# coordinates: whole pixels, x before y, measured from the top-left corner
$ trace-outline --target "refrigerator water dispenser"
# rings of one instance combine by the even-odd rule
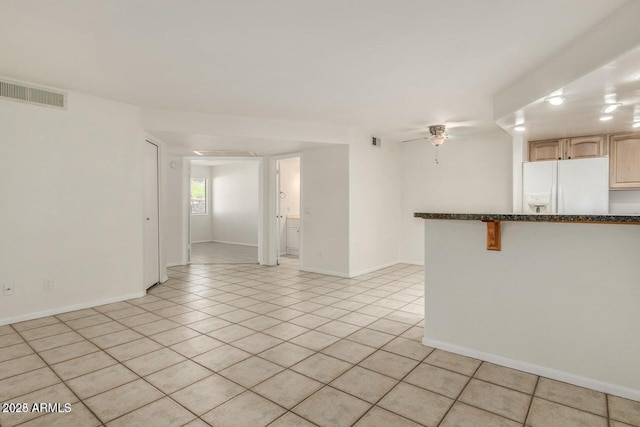
[[[551,201],[551,195],[547,193],[539,193],[535,194],[525,194],[525,200],[527,205],[529,209],[529,213],[538,213],[536,214],[548,213]]]

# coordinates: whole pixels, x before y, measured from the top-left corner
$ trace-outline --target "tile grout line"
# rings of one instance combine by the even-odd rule
[[[536,382],[532,391],[531,397],[523,425],[523,427],[526,426],[533,405],[533,401],[536,396],[536,392],[540,381],[541,376],[537,376],[536,381]]]
[[[285,369],[276,373],[268,378],[265,379],[250,388],[246,390],[251,391],[252,393],[256,393],[252,389],[267,381],[277,375],[287,370],[290,370],[291,366],[289,367],[285,367]],[[295,363],[293,366],[302,362],[319,353],[324,354],[320,352],[326,348],[332,345],[333,344],[329,344],[329,345],[322,348],[318,350],[309,349],[309,350],[314,352],[314,353],[303,359]],[[304,399],[296,404],[295,406],[297,406],[312,396],[326,386],[328,386],[334,388],[328,384],[330,383],[325,383],[321,382],[322,385],[323,383],[323,387],[322,387],[315,392],[308,396]],[[281,415],[284,416],[287,412],[293,412],[289,409],[283,407],[277,403],[272,401],[268,398],[265,398],[269,401],[281,407],[286,410],[285,414]],[[409,329],[413,327],[413,325],[410,325],[407,329],[400,334],[396,334],[395,337],[397,338]],[[237,362],[225,368],[226,369],[239,363],[250,358],[251,356],[250,357]],[[381,346],[375,349],[374,353],[381,350],[387,343],[386,343]],[[352,366],[348,370],[341,374],[342,375],[352,369],[356,366],[360,366],[357,364],[352,364]],[[318,381],[314,378],[312,378],[305,375],[296,371],[293,371],[315,381]],[[235,342],[241,340],[242,338],[236,340],[229,343],[225,343],[228,345],[232,345],[234,341]],[[264,360],[264,359],[257,354],[253,354],[252,357],[257,357]],[[296,335],[298,336],[291,337],[289,340],[285,340],[283,343],[286,342],[290,342],[288,341],[295,338],[300,335]],[[323,323],[323,325],[319,325],[315,328],[310,330],[314,330],[324,325]],[[225,378],[235,383],[236,382],[222,375]],[[346,339],[346,337],[335,337],[341,339]],[[215,407],[218,407],[222,405],[227,402],[225,402]],[[357,330],[361,330],[365,328],[361,327],[359,327],[361,328]],[[257,331],[257,333],[261,333],[263,331]],[[264,396],[263,396],[258,393],[259,396],[266,397]],[[245,388],[247,388],[239,384],[237,384]],[[420,362],[419,361],[417,366],[419,366]],[[238,347],[232,346],[236,349]],[[263,350],[267,352],[268,349]],[[281,343],[276,345],[276,346],[282,344]],[[220,375],[222,374],[218,373],[216,374]],[[240,394],[244,394],[246,391],[242,393]],[[354,331],[353,333],[357,332],[358,331]],[[215,409],[216,408],[212,408],[211,410]],[[199,363],[197,362],[193,361],[195,362],[193,363]],[[237,324],[239,323],[235,323],[233,324]],[[275,347],[275,346],[271,347],[271,348]],[[234,398],[236,397],[238,396],[234,396]],[[285,321],[281,322],[284,323]],[[347,335],[350,336],[351,334]],[[330,380],[333,381],[334,379]],[[351,364],[352,363],[348,362],[349,363]],[[354,396],[355,397],[357,398],[358,397]],[[362,399],[358,398],[359,399],[361,400]],[[394,339],[390,340],[391,341]]]
[[[436,349],[432,349],[429,353],[419,360],[417,365],[406,373],[403,377],[398,380],[396,384],[392,387],[385,393],[362,415],[353,423],[355,424],[374,408],[378,407],[406,419],[410,418],[408,418],[391,410],[378,406],[378,402],[379,403],[400,384],[406,381],[403,381],[422,364]],[[376,372],[380,374],[380,372]],[[409,419],[412,421],[416,421]]]
[[[485,362],[481,360],[481,363],[477,366],[472,375],[470,375],[468,380],[465,384],[460,390],[458,394],[453,400],[453,402],[437,425],[438,427],[444,421],[451,410],[459,400],[464,391],[468,386],[479,370],[480,368]],[[454,370],[450,372],[455,372]],[[460,402],[463,403],[465,402]],[[472,406],[474,405],[469,405]],[[482,408],[477,408],[480,409]],[[507,417],[502,417],[505,418]]]
[[[130,368],[124,363],[127,361],[121,361],[115,358],[97,345],[98,350],[94,352],[79,356],[75,358],[68,359],[60,362],[61,363],[76,359],[81,357],[100,352],[104,352],[110,357],[114,359],[117,363],[116,365],[120,365],[131,372],[131,373],[137,377],[137,379],[134,379],[123,384],[118,385],[114,387],[104,390],[99,393],[95,395],[89,396],[85,399],[81,399],[73,389],[67,385],[67,382],[61,378],[55,370],[51,368],[51,366],[36,352],[46,365],[60,380],[62,384],[63,384],[78,398],[78,402],[82,403],[84,407],[86,407],[104,426],[104,423],[93,411],[89,406],[85,404],[85,400],[98,396],[102,394],[113,390],[117,388],[125,385],[130,384],[138,379],[142,380],[146,383],[160,392],[163,396],[151,402],[148,402],[145,406],[149,404],[153,403],[165,397],[169,398],[177,404],[182,407],[179,403],[174,401],[171,397],[162,391],[157,389],[154,385],[149,383],[146,379]],[[82,376],[97,372],[108,367],[103,367],[86,373],[80,376],[69,379],[73,379],[82,377]],[[78,331],[72,327],[68,325],[65,321],[60,319],[56,317],[59,322],[64,324],[68,327],[74,332],[78,333]],[[134,408],[133,410],[119,416],[108,422],[114,421],[114,420],[123,416],[140,408]],[[79,334],[86,342],[90,342],[91,344],[95,345],[90,339],[83,336]],[[153,352],[152,351],[136,357],[140,357]],[[133,329],[123,324],[127,329],[133,330]],[[27,343],[32,349],[35,353],[35,349],[30,346],[28,342]],[[116,319],[109,318],[118,323]],[[86,316],[87,318],[94,314]],[[97,326],[100,324],[92,325],[93,326]],[[74,319],[72,320],[77,320],[82,318]],[[65,347],[63,346],[57,347],[58,348]],[[145,338],[149,336],[144,335]],[[131,361],[136,358],[132,358]],[[184,408],[190,412],[187,408]],[[103,323],[108,323],[107,321]],[[19,334],[17,330],[15,331]],[[104,335],[111,334],[108,333]],[[73,345],[72,343],[68,345]],[[114,364],[110,366],[115,366]],[[198,415],[194,414],[196,417]],[[169,366],[170,367],[176,364]],[[105,314],[107,317],[109,316]],[[103,314],[105,313],[100,313]],[[84,328],[79,328],[82,329]],[[156,351],[158,350],[153,350]]]
[[[61,383],[65,385],[76,397],[80,403],[92,413],[96,418],[96,419],[100,421],[101,425],[105,425],[105,422],[102,421],[100,417],[97,416],[89,406],[85,404],[84,400],[92,398],[113,390],[117,388],[131,383],[138,380],[138,379],[142,380],[147,384],[157,390],[162,394],[159,398],[151,402],[146,403],[145,406],[160,400],[166,397],[170,399],[178,405],[194,415],[198,419],[199,419],[198,415],[194,413],[187,408],[182,405],[174,400],[171,396],[167,394],[163,391],[158,389],[152,384],[148,382],[145,378],[141,376],[126,365],[125,362],[114,358],[118,362],[117,364],[121,365],[128,370],[138,378],[105,390],[95,395],[89,396],[85,399],[81,399],[73,389],[67,385],[66,381],[59,376],[56,371],[52,369],[50,365],[44,360],[40,357],[39,353],[36,352],[40,358],[53,373],[60,379]],[[107,422],[111,422],[141,408],[135,408],[130,411],[123,414]],[[85,355],[79,356],[77,357],[82,357],[87,355],[96,353],[100,351],[104,352],[113,358],[114,357],[109,354],[105,352],[107,351],[97,346],[99,350],[95,352],[89,353]],[[101,370],[107,368],[102,368],[91,371],[80,376],[74,378],[78,378],[82,376],[97,372]],[[63,320],[56,318],[60,322],[64,324],[75,332],[77,333],[77,330],[67,325]],[[86,342],[91,342],[89,339],[81,335]],[[152,353],[152,351],[136,357],[140,357]],[[160,369],[149,374],[150,375],[156,372],[158,372],[163,369]],[[133,329],[125,325],[122,325],[129,329],[133,331]],[[25,341],[32,349],[35,353],[35,349],[30,346],[28,342]],[[64,362],[75,359],[75,358],[74,358],[63,361]],[[20,333],[16,330],[17,333],[24,339]],[[163,368],[164,369],[175,365],[176,364]],[[148,338],[148,335],[144,335],[145,338]],[[111,318],[112,320],[117,322],[117,320]],[[199,381],[196,381],[190,385],[194,384]],[[167,349],[169,347],[163,346]],[[216,374],[213,371],[212,374]],[[133,358],[128,360],[133,360]],[[188,384],[185,388],[189,386]],[[163,344],[158,343],[161,345]],[[182,363],[178,362],[176,363]],[[95,326],[97,325],[92,325]],[[56,347],[59,348],[61,347]],[[158,350],[153,350],[156,351]],[[38,418],[40,417],[35,417]]]
[[[40,359],[45,365],[59,380],[78,400],[78,402],[84,407],[103,425],[105,425],[100,418],[94,412],[89,406],[85,404],[83,398],[82,400],[75,391],[69,387],[68,387],[66,383],[59,375],[55,370],[51,368],[47,361],[43,359],[39,353],[35,351],[35,350],[30,344],[27,340],[25,340],[21,333],[14,328],[14,329],[20,336],[25,342]],[[39,390],[46,388],[45,386]],[[41,418],[37,417],[33,419]],[[41,415],[45,416],[46,414]]]
[[[182,280],[182,282],[185,286],[178,288],[171,288],[167,292],[179,291],[185,295],[192,295],[197,298],[193,300],[178,302],[170,300],[173,298],[179,298],[180,296],[173,295],[172,297],[163,297],[162,293],[156,294],[149,294],[158,298],[157,302],[162,301],[167,301],[176,306],[182,306],[194,312],[201,312],[200,308],[191,307],[186,304],[200,300],[205,299],[212,301],[215,304],[207,307],[212,307],[216,305],[225,305],[230,307],[234,307],[232,310],[215,315],[203,311],[208,317],[200,320],[214,319],[213,318],[221,319],[230,322],[229,326],[235,325],[243,327],[248,327],[240,324],[255,317],[263,316],[278,320],[278,323],[268,328],[256,329],[249,327],[253,332],[248,337],[259,334],[263,334],[281,340],[281,338],[264,331],[270,328],[284,324],[295,324],[290,321],[308,314],[322,317],[327,321],[324,323],[310,328],[305,332],[282,341],[282,342],[260,350],[260,352],[248,351],[236,346],[235,342],[242,340],[243,338],[234,339],[228,342],[219,340],[222,344],[241,350],[248,353],[249,357],[226,367],[224,369],[231,367],[249,358],[254,357],[265,360],[263,357],[259,356],[259,354],[284,343],[288,343],[299,336],[314,331],[328,335],[336,339],[336,341],[317,350],[313,349],[309,349],[312,353],[307,357],[295,363],[297,364],[319,353],[333,358],[334,356],[323,353],[323,351],[334,344],[344,340],[357,343],[357,341],[352,341],[349,337],[358,332],[364,329],[382,333],[390,333],[385,330],[381,331],[369,328],[370,325],[381,320],[386,320],[404,325],[403,331],[399,333],[391,333],[392,338],[383,344],[374,346],[374,350],[373,355],[381,350],[386,351],[384,348],[389,342],[395,340],[421,323],[423,321],[418,321],[414,323],[407,323],[386,317],[394,313],[401,311],[405,313],[412,314],[412,311],[403,311],[397,308],[396,309],[387,307],[387,306],[377,304],[375,303],[389,297],[391,295],[397,294],[402,292],[402,290],[390,291],[384,290],[387,294],[386,296],[380,297],[375,301],[369,303],[365,303],[363,306],[356,308],[343,308],[343,306],[334,305],[344,301],[349,301],[358,302],[348,299],[352,297],[341,296],[339,297],[334,297],[329,294],[339,291],[337,283],[344,279],[337,279],[333,281],[318,281],[316,276],[306,277],[295,276],[285,277],[278,277],[274,275],[268,277],[269,281],[261,281],[262,284],[241,285],[243,277],[245,282],[261,282],[254,278],[255,274],[255,271],[244,270],[246,271],[232,273],[233,276],[238,277],[238,281],[230,282],[223,284],[211,285],[199,284],[186,280]],[[300,280],[297,282],[293,282],[289,285],[285,286],[298,293],[315,293],[316,296],[310,295],[304,295],[302,300],[299,300],[299,302],[305,302],[309,301],[322,306],[311,312],[305,313],[293,318],[286,320],[271,316],[269,314],[275,311],[288,308],[293,305],[298,304],[298,302],[285,301],[281,303],[280,301],[276,302],[271,301],[289,297],[291,294],[289,293],[282,293],[274,292],[273,288],[269,289],[270,287],[277,286],[278,280]],[[156,314],[157,311],[165,308],[169,308],[173,306],[155,309],[149,309],[144,307],[144,305],[153,304],[153,301],[146,304],[129,304],[133,307],[138,307],[146,312],[158,316],[160,319],[153,320],[131,327],[125,325],[119,322],[118,320],[133,316],[127,316],[123,318],[116,319],[112,318],[107,314],[109,312],[98,312],[112,319],[104,322],[107,323],[113,321],[123,326],[127,330],[138,332],[133,329],[135,327],[162,320],[168,320],[176,323],[175,327],[149,335],[142,333],[139,339],[148,338],[154,342],[157,342],[162,348],[166,348],[174,352],[170,347],[189,340],[190,338],[166,345],[156,340],[151,336],[176,329],[180,327],[185,327],[198,333],[198,336],[208,336],[211,338],[216,339],[208,335],[208,334],[225,327],[217,328],[207,332],[201,332],[190,327],[190,324],[198,322],[199,320],[187,323],[177,322],[171,319],[170,317],[180,316],[180,314],[172,316],[162,315]],[[385,314],[379,314],[375,315],[376,319],[372,322],[363,326],[351,323],[340,319],[350,314],[359,314],[368,315],[359,311],[357,311],[366,307],[377,308],[382,308],[381,312],[389,309],[389,313]],[[196,291],[186,290],[191,288],[202,287],[216,290],[220,287],[235,286],[236,284],[241,287],[225,291],[220,295],[232,294],[239,297],[231,300],[218,303],[214,302],[216,295],[203,297],[205,296],[198,295],[198,292],[207,292],[201,289]],[[334,335],[339,332],[320,331],[319,329],[332,322],[342,322],[359,328],[347,335]],[[229,313],[235,312],[243,310],[256,314],[252,317],[247,319],[242,319],[238,321],[229,321],[220,316]],[[368,288],[360,288],[355,295],[363,295],[367,294],[372,290],[389,286],[389,284],[393,284],[397,277],[392,277],[382,283],[374,283]],[[345,313],[336,317],[326,317],[322,315],[315,314],[316,311],[322,310],[325,308],[336,308],[341,310],[345,310]],[[265,304],[272,304],[279,307],[274,310],[263,312],[256,312],[251,310],[251,307]],[[283,367],[283,370],[263,380],[250,388],[240,385],[245,390],[241,394],[251,391],[254,393],[252,389],[280,373],[291,369],[295,364],[289,367]],[[236,306],[226,303],[246,298],[252,299],[257,302],[248,306]],[[265,287],[261,292],[248,295],[244,295],[235,292],[243,292],[243,290],[254,288],[254,286]],[[414,370],[423,363],[428,363],[424,361],[428,356],[428,354],[404,377],[393,387],[395,388],[400,383]],[[113,332],[107,332],[107,333],[88,338],[81,334],[83,340],[94,344],[91,340],[98,337],[109,335]],[[328,296],[339,299],[339,301],[325,300],[322,302],[310,301],[312,300],[316,300],[324,296]],[[361,361],[353,365],[350,361],[344,361],[352,365],[349,369],[337,377],[339,377],[350,371],[356,366],[360,366]],[[73,332],[78,333],[79,330],[95,326],[99,326],[102,322],[97,324],[77,329],[71,328]],[[407,283],[403,285],[405,289],[409,289],[417,285],[416,283]],[[226,379],[236,384],[234,381],[225,377],[218,372],[208,369],[213,374],[220,375]],[[410,304],[414,304],[416,299],[421,297],[416,297],[413,301],[407,302],[399,308],[403,308]],[[359,286],[358,282],[349,284],[340,284],[345,287]],[[479,365],[475,372],[467,382],[467,386],[471,380],[475,378],[477,371],[481,365]],[[323,386],[327,386],[336,389],[329,384],[336,379],[335,378],[327,383],[321,382]],[[104,347],[96,346],[111,357]],[[158,350],[154,350],[135,357],[140,357]],[[308,282],[314,282],[308,286],[301,286]],[[260,295],[260,298],[250,298],[254,295]],[[405,356],[390,351],[392,354],[405,357]],[[379,274],[373,277],[380,277],[384,276],[383,274]],[[285,414],[292,411],[285,408]],[[589,411],[584,411],[577,408],[572,408],[574,409],[589,413]],[[319,293],[312,291],[318,287]],[[86,317],[99,314],[98,313],[86,315]],[[453,403],[458,401],[460,393]],[[185,356],[185,359],[192,361],[192,359]],[[195,357],[208,351],[192,356]],[[608,395],[607,397],[607,412],[608,410]],[[164,396],[171,397],[163,392]],[[410,277],[413,273],[405,275]],[[303,401],[309,398],[311,396],[307,396]],[[121,364],[125,363],[116,359]],[[170,367],[170,366],[158,370],[166,369]],[[344,360],[337,357],[335,358],[339,360]],[[229,401],[227,401],[218,405],[219,406]],[[45,362],[46,366],[50,366],[49,364]],[[509,387],[506,387],[507,389],[514,390]],[[531,400],[530,402],[529,409],[531,408]],[[344,392],[347,394],[351,395],[349,392]],[[566,407],[568,405],[559,404]],[[359,283],[367,282],[364,280]],[[352,395],[353,396],[359,399],[356,395]],[[80,318],[70,320],[77,320],[82,318]],[[141,378],[146,381],[145,377]],[[407,296],[411,294],[403,294]],[[299,298],[291,298],[295,300]],[[183,354],[178,352],[182,356],[184,356]],[[87,355],[77,356],[82,357]],[[209,275],[212,273],[205,273]],[[291,343],[291,344],[298,345],[298,344]],[[62,323],[66,323],[64,320]],[[464,387],[461,392],[464,391]],[[88,355],[96,352],[87,354]],[[307,348],[309,347],[301,346]]]

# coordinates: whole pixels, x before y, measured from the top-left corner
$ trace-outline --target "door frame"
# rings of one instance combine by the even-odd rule
[[[258,167],[258,264],[265,265],[265,251],[262,249],[266,241],[264,231],[265,204],[263,195],[265,186],[264,179],[264,169],[263,165],[264,161],[264,157],[238,157],[188,156],[183,158],[183,205],[184,209],[183,228],[183,236],[185,244],[183,250],[183,255],[184,265],[191,265],[191,220],[190,197],[191,163],[192,160],[221,160],[251,162],[257,163]]]
[[[303,184],[303,176],[304,170],[303,166],[304,158],[302,151],[288,154],[273,156],[270,157],[269,170],[270,189],[269,194],[270,204],[271,208],[268,213],[268,220],[270,235],[273,236],[270,240],[270,244],[268,248],[270,259],[273,259],[276,264],[279,262],[279,241],[278,236],[280,231],[278,227],[278,209],[280,204],[279,199],[280,196],[278,191],[279,185],[276,180],[280,180],[277,171],[277,165],[279,161],[292,158],[300,158],[300,241],[298,259],[299,270],[302,270],[303,262],[303,236],[304,232],[303,221],[303,209],[302,209],[304,197]]]

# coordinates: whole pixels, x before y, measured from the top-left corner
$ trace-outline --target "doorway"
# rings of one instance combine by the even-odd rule
[[[143,266],[143,271],[144,290],[160,282],[160,259],[159,204],[159,146],[147,140],[145,146],[144,189],[144,218],[143,239],[144,243]]]
[[[190,264],[259,264],[260,216],[260,163],[255,159],[204,158],[190,160],[189,189],[189,230]]]
[[[301,157],[298,155],[276,159],[276,213],[277,247],[278,263],[294,264],[299,265],[299,260],[302,236],[301,207]]]

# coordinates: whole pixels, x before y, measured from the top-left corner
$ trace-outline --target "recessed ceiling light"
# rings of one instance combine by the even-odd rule
[[[527,128],[523,125],[518,125],[513,128],[513,129],[518,132],[524,132],[526,129]]]
[[[600,117],[600,121],[609,121],[613,119],[613,116],[609,115],[605,115],[607,116],[602,116]]]
[[[563,104],[566,99],[564,96],[558,95],[554,95],[556,96],[551,96],[545,99],[545,101],[552,105],[557,106]]]
[[[608,114],[613,112],[619,107],[623,105],[622,103],[611,103],[606,105],[601,109],[602,114],[603,113]]]
[[[632,126],[634,128],[640,128],[640,121],[637,121],[633,123]]]

